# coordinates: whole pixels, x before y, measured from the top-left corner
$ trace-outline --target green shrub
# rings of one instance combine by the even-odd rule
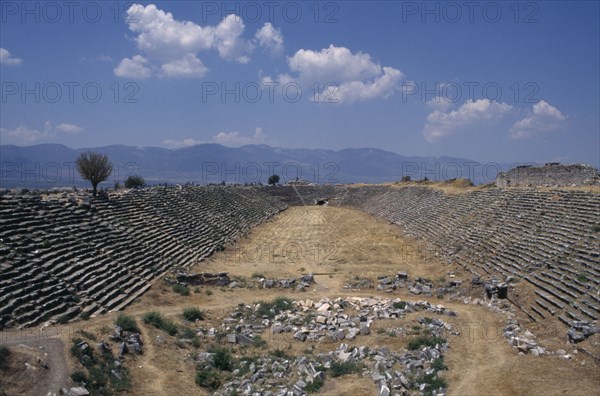
[[[5,346],[0,346],[0,370],[5,370],[8,368],[9,358],[10,360],[11,351]]]
[[[196,333],[191,329],[187,327],[183,327],[180,332],[181,338],[188,339],[193,339],[196,335]]]
[[[178,328],[175,322],[171,320],[167,319],[160,313],[156,311],[152,311],[144,314],[143,319],[144,323],[149,324],[168,333],[169,335],[173,336],[178,333]]]
[[[211,289],[207,288],[205,289],[205,293],[208,297],[209,296],[213,295],[213,291]]]
[[[204,319],[204,315],[202,311],[199,308],[195,307],[185,307],[183,311],[183,315],[186,320],[191,321],[202,320]]]
[[[78,337],[74,337],[73,339],[72,337],[72,345],[70,351],[72,356],[76,358],[81,361],[82,361],[83,356],[86,355],[91,359],[89,360],[93,360],[93,352],[91,346],[84,350],[80,350],[82,349],[78,345],[84,341],[82,339]]]
[[[424,375],[424,376],[417,379],[416,383],[423,384],[427,384],[427,387],[430,391],[439,389],[440,388],[447,388],[447,384],[445,380],[438,378],[436,374],[432,373],[433,374]]]
[[[446,370],[448,369],[444,362],[444,361],[443,357],[439,357],[434,360],[431,365],[431,368],[437,371]]]
[[[332,361],[330,370],[332,377],[338,377],[344,375],[356,373],[360,372],[362,367],[361,365],[356,363],[350,362],[341,362]]]
[[[597,224],[592,226],[592,231],[595,232],[600,232],[600,224]]]
[[[587,276],[585,274],[581,273],[579,275],[578,273],[577,279],[581,282],[587,282],[588,280]]]
[[[324,382],[321,378],[317,377],[310,383],[308,383],[305,389],[307,394],[318,393],[323,386]]]
[[[78,316],[83,320],[88,320],[90,318],[91,314],[89,311],[85,311],[87,312],[83,312]]]
[[[196,375],[195,381],[198,386],[209,389],[214,391],[214,390],[218,389],[221,384],[221,381],[219,377],[219,373],[215,370],[197,370]]]
[[[230,352],[227,348],[219,348],[215,350],[213,357],[213,361],[215,368],[216,368],[222,371],[232,371],[234,364],[233,358]]]
[[[393,304],[393,308],[396,309],[405,309],[407,304],[405,301],[402,301],[398,302],[394,302]]]
[[[278,297],[270,302],[259,301],[260,306],[257,311],[257,315],[261,316],[265,316],[271,319],[280,313],[292,307],[292,299],[282,297]]]
[[[289,355],[284,351],[280,349],[276,349],[272,351],[270,353],[273,357],[285,359],[289,359],[292,357]]]
[[[77,370],[71,374],[71,378],[75,383],[80,384],[88,381],[87,378],[86,374],[84,372]]]
[[[122,314],[119,314],[115,321],[116,325],[121,327],[124,331],[139,333],[140,331],[136,321],[133,317],[120,313]]]
[[[171,287],[174,292],[179,294],[183,296],[189,296],[190,294],[189,288],[187,286],[179,284],[175,284]]]
[[[417,350],[424,346],[432,347],[438,344],[442,344],[446,342],[445,338],[440,337],[436,337],[424,335],[422,335],[409,340],[407,347],[410,350]]]
[[[253,346],[257,348],[264,348],[267,344],[267,342],[260,336],[256,336],[253,341]]]

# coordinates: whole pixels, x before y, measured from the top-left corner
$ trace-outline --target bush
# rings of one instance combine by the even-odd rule
[[[145,181],[142,177],[134,175],[130,175],[124,182],[125,187],[128,188],[139,188],[144,186],[145,185]]]
[[[180,330],[181,338],[186,339],[193,339],[195,336],[196,338],[196,333],[191,329],[187,327],[183,327],[181,331]]]
[[[220,380],[218,372],[214,370],[197,370],[195,381],[198,386],[209,389],[214,391],[214,390],[218,389],[221,384],[221,380]]]
[[[270,185],[274,185],[279,183],[280,179],[280,176],[275,174],[269,176],[268,180],[268,184]]]
[[[260,336],[256,336],[253,341],[253,346],[257,348],[264,348],[267,344],[267,342]]]
[[[92,362],[94,358],[93,353],[91,346],[82,351],[78,345],[84,341],[80,337],[76,337],[72,339],[72,345],[70,351],[72,356],[76,358],[83,363],[86,362]],[[91,359],[83,360],[83,356],[87,356]]]
[[[120,313],[122,314],[119,314],[115,321],[116,325],[121,327],[124,331],[134,332],[139,333],[140,331],[136,321],[133,317],[127,315]]]
[[[351,362],[339,362],[333,361],[330,368],[332,377],[338,377],[344,375],[356,373],[360,372],[361,368],[363,368],[359,364]]]
[[[230,352],[227,348],[219,348],[214,351],[213,361],[215,368],[216,368],[222,371],[232,371],[234,365],[233,358]]]
[[[83,320],[88,320],[90,318],[91,314],[89,311],[85,311],[87,312],[83,312],[78,316]]]
[[[432,373],[419,378],[416,382],[422,384],[427,384],[429,390],[435,390],[441,388],[447,388],[447,384],[443,379],[439,378],[438,378],[436,374]]]
[[[191,321],[202,320],[204,319],[204,315],[202,311],[199,308],[195,307],[185,307],[183,311],[183,315],[186,320]]]
[[[173,336],[178,333],[178,329],[176,324],[171,320],[167,319],[160,313],[156,311],[151,311],[144,314],[143,319],[144,323],[149,324],[168,333],[169,335]]]
[[[88,381],[86,374],[84,372],[77,370],[71,374],[71,378],[75,383],[80,384]]]
[[[289,355],[284,351],[280,349],[276,349],[271,352],[271,354],[272,356],[278,358],[287,359],[291,359],[291,356]]]
[[[189,288],[184,285],[178,284],[176,284],[172,286],[172,290],[176,293],[177,293],[183,296],[189,296],[190,292],[189,293]]]
[[[588,280],[587,276],[585,274],[581,273],[579,275],[578,273],[577,279],[581,282],[587,282]]]
[[[8,364],[11,353],[11,351],[5,346],[0,346],[0,370],[5,370],[8,368]]]
[[[305,389],[307,394],[318,393],[321,388],[323,387],[324,383],[324,382],[321,378],[317,377],[310,383],[308,383]]]
[[[592,231],[595,232],[600,232],[600,225],[598,224],[592,226]]]
[[[292,307],[292,300],[288,298],[280,297],[276,297],[273,301],[269,302],[259,301],[260,306],[257,311],[258,316],[265,316],[271,319],[280,313]]]
[[[437,344],[442,344],[446,342],[445,338],[440,337],[436,337],[423,335],[412,339],[408,343],[407,348],[410,350],[417,350],[424,346],[433,347]]]
[[[431,367],[433,369],[437,371],[446,370],[448,369],[444,362],[444,361],[443,357],[439,357],[432,362]]]
[[[398,302],[394,302],[393,304],[393,308],[396,309],[405,309],[407,304],[405,301],[402,301]]]

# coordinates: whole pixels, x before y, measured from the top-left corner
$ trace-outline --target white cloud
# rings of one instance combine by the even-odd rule
[[[5,48],[0,48],[0,64],[4,64],[14,66],[19,65],[22,63],[22,59],[13,57],[8,50],[4,49]]]
[[[26,144],[32,144],[40,140],[47,138],[49,134],[45,131],[40,131],[35,129],[31,129],[22,125],[14,129],[0,128],[0,135],[2,139],[3,144],[15,144],[19,145]]]
[[[61,123],[56,126],[56,130],[62,132],[69,134],[77,134],[83,131],[83,128],[75,124],[65,123]]]
[[[161,70],[167,77],[201,77],[205,75],[208,69],[194,54],[187,54],[182,58],[162,65]]]
[[[308,80],[323,81],[335,81],[340,80],[345,81],[362,80],[372,78],[381,74],[381,66],[371,61],[370,55],[360,52],[354,54],[348,49],[344,47],[336,47],[332,45],[319,51],[299,49],[293,56],[288,59],[288,63],[292,71],[298,72],[301,77]]]
[[[250,59],[248,55],[252,53],[254,45],[240,37],[246,28],[241,18],[233,14],[230,14],[223,19],[217,26],[215,29],[215,46],[222,58],[228,60],[235,60],[240,63],[248,63]]]
[[[275,29],[271,23],[268,22],[263,25],[263,27],[256,32],[255,37],[259,45],[269,51],[273,56],[279,55],[283,53],[283,45],[284,41],[280,29]]]
[[[163,144],[170,148],[175,148],[190,147],[198,144],[202,144],[204,142],[190,138],[185,138],[187,139],[178,140],[166,139],[168,140],[163,140]]]
[[[139,4],[133,4],[127,9],[129,30],[139,34],[134,38],[139,49],[153,56],[161,59],[178,58],[185,54],[211,48],[214,42],[214,30],[211,26],[204,28],[190,21],[176,21],[171,13],[167,13],[159,9],[153,4],[146,6]]]
[[[458,133],[463,129],[484,122],[492,122],[500,119],[512,109],[512,106],[505,103],[492,102],[487,99],[480,99],[475,101],[470,100],[465,103],[456,110],[448,112],[444,112],[439,110],[435,110],[427,116],[426,124],[423,130],[423,134],[426,140],[432,142],[440,138]]]
[[[263,144],[267,142],[267,136],[262,132],[262,128],[257,127],[253,136],[250,137],[241,135],[238,131],[230,132],[220,132],[216,135],[211,138],[213,142],[227,146],[236,147],[251,144]]]
[[[34,129],[21,125],[14,129],[0,128],[0,134],[3,144],[8,144],[25,145],[38,143],[42,141],[46,141],[56,137],[61,133],[72,134],[76,134],[84,130],[83,128],[75,124],[66,123],[62,123],[54,127],[50,121],[45,121],[43,130]]]
[[[528,138],[540,133],[542,133],[558,129],[567,117],[562,114],[560,110],[543,100],[533,105],[533,106],[527,117],[515,122],[509,131],[511,138],[518,139]]]
[[[149,61],[141,55],[136,55],[131,58],[124,58],[114,70],[115,75],[119,77],[140,79],[144,79],[150,77],[152,73],[151,69],[147,66]]]
[[[313,87],[316,82],[320,90],[319,100],[323,101],[342,103],[349,103],[357,101],[364,101],[379,98],[387,98],[400,88],[400,82],[404,76],[401,71],[391,67],[383,67],[372,61],[370,55],[360,52],[353,54],[348,48],[331,45],[319,51],[300,49],[287,61],[291,71],[296,73],[298,77],[288,74],[282,74],[277,77],[277,82],[283,85],[287,82],[294,81],[304,87]],[[266,77],[262,81],[272,81],[271,77]]]
[[[202,78],[209,70],[198,57],[199,52],[212,49],[216,50],[222,59],[244,63],[248,63],[255,46],[252,42],[243,38],[245,27],[243,20],[234,14],[227,15],[220,23],[214,26],[201,26],[193,22],[177,20],[172,14],[159,9],[153,4],[146,6],[134,4],[127,9],[129,30],[135,34],[133,40],[136,44],[144,62],[126,58],[122,60],[120,65],[114,71],[117,76],[124,77],[131,75],[140,78],[147,78],[152,74],[150,69],[156,69],[161,71],[157,76],[192,78]]]

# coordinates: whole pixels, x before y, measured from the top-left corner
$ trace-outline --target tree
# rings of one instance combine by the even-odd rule
[[[77,169],[82,178],[91,182],[93,189],[93,196],[97,196],[97,188],[98,184],[106,180],[110,175],[112,173],[113,167],[107,155],[95,152],[89,151],[80,154],[76,161]]]
[[[272,175],[268,178],[268,183],[269,185],[273,185],[278,184],[280,179],[279,175],[274,175],[276,174]]]
[[[140,176],[134,175],[130,175],[124,182],[125,187],[128,188],[137,188],[141,187],[145,185],[145,180]]]

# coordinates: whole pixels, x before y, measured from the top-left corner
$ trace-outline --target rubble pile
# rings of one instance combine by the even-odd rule
[[[238,367],[233,370],[233,379],[223,384],[214,395],[251,394],[270,396],[295,396],[306,395],[315,382],[322,384],[329,377],[350,374],[371,378],[376,388],[376,394],[383,396],[394,394],[421,394],[425,392],[438,396],[446,394],[445,382],[439,378],[439,373],[446,369],[443,358],[449,346],[448,341],[440,337],[444,329],[452,330],[451,326],[439,319],[420,317],[417,333],[434,342],[412,345],[409,341],[408,349],[393,351],[387,346],[371,348],[364,346],[350,346],[345,343],[340,343],[338,348],[330,352],[304,356],[265,355],[252,358],[242,358]],[[199,367],[207,371],[213,368],[213,353],[201,352],[196,359]]]
[[[357,336],[370,334],[373,321],[379,319],[395,319],[404,317],[406,313],[421,311],[442,315],[457,316],[454,312],[441,305],[434,305],[426,301],[409,302],[398,299],[353,297],[331,299],[324,297],[318,303],[309,299],[292,302],[289,308],[278,313],[271,318],[266,315],[261,316],[256,313],[260,310],[260,304],[246,305],[242,304],[237,306],[222,322],[222,330],[228,334],[228,341],[232,343],[248,344],[265,330],[270,327],[272,334],[289,333],[293,334],[294,339],[301,341],[323,341],[338,342],[344,340],[354,340]]]

